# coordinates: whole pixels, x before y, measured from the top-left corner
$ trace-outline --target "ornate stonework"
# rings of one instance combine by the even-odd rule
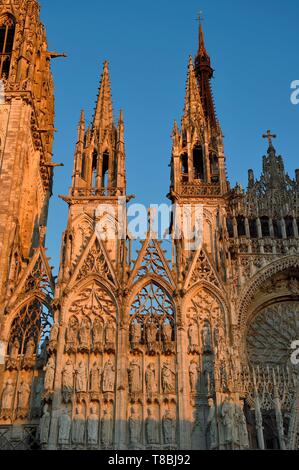
[[[3,196],[0,203],[0,449],[136,449],[140,450],[298,448],[299,400],[298,366],[292,360],[292,342],[299,340],[299,170],[293,180],[286,174],[282,157],[276,155],[272,140],[274,136],[268,131],[269,149],[263,160],[263,173],[258,181],[249,170],[248,189],[230,188],[226,175],[222,132],[216,117],[210,82],[213,73],[201,26],[198,54],[189,60],[185,105],[181,126],[174,125],[169,198],[178,210],[186,204],[200,204],[203,208],[202,244],[195,250],[189,247],[184,237],[172,238],[171,261],[167,260],[163,244],[155,239],[151,225],[134,261],[131,236],[113,238],[108,235],[121,227],[120,212],[116,217],[98,208],[104,205],[118,209],[120,196],[123,204],[127,203],[123,114],[114,122],[108,62],[104,64],[98,99],[92,125],[86,128],[84,112],[80,116],[71,191],[63,199],[69,206],[67,229],[63,233],[59,277],[53,280],[45,248],[45,228],[53,174],[52,151],[54,112],[50,61],[61,54],[48,52],[44,28],[39,19],[39,6],[36,0],[0,1],[0,74],[5,86],[5,103],[0,106],[0,183]]]

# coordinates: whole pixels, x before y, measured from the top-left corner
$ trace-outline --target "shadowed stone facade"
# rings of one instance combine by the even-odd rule
[[[249,170],[248,189],[230,187],[226,173],[222,131],[216,116],[210,83],[213,71],[200,26],[198,54],[189,60],[185,103],[181,126],[174,124],[169,198],[177,211],[188,206],[202,208],[202,243],[195,251],[183,236],[175,238],[172,224],[171,262],[167,258],[162,242],[156,239],[150,217],[147,237],[141,244],[134,261],[131,234],[113,238],[109,234],[128,224],[121,210],[133,197],[127,194],[123,114],[114,122],[108,63],[105,62],[92,125],[86,128],[84,112],[80,115],[71,190],[67,196],[60,196],[69,206],[67,228],[63,235],[59,276],[54,283],[44,245],[48,208],[53,176],[52,147],[54,128],[53,87],[49,61],[61,54],[48,52],[44,29],[40,22],[38,1],[32,0],[0,1],[0,43],[1,73],[5,89],[5,101],[0,106],[0,251],[0,448],[11,449],[249,449],[298,449],[298,367],[291,359],[293,342],[299,339],[299,170],[293,180],[286,174],[282,157],[277,155],[270,130],[265,136],[269,143],[260,180]],[[114,218],[104,206],[116,209]]]

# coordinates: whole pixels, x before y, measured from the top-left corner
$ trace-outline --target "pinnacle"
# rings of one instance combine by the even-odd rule
[[[101,78],[101,82],[99,90],[99,93],[94,116],[93,128],[98,128],[104,129],[113,125],[113,114],[112,101],[110,81],[109,70],[109,65],[108,61],[105,61],[103,71]]]

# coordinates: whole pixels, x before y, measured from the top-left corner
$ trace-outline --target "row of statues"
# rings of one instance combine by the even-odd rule
[[[207,421],[207,428],[209,447],[211,450],[221,448],[228,450],[237,449],[249,449],[249,440],[246,420],[243,408],[245,403],[241,402],[237,404],[233,401],[232,397],[226,397],[217,413],[216,407],[212,398],[209,399],[209,413]]]
[[[128,371],[129,391],[131,395],[139,394],[142,393],[143,385],[141,367],[137,360],[133,360],[130,364]],[[162,390],[164,394],[175,394],[176,390],[176,373],[170,364],[164,363],[161,367],[161,382]],[[145,373],[145,380],[146,390],[148,397],[154,396],[158,391],[158,385],[159,375],[157,371],[154,363],[150,363],[147,367]]]
[[[26,344],[21,348],[22,341],[16,336],[10,345],[9,350],[9,356],[6,363],[6,368],[10,370],[18,369],[19,365],[19,361],[22,357],[22,363],[21,365],[23,369],[32,368],[35,362],[36,343],[33,337],[29,338]]]
[[[25,380],[21,379],[19,384],[14,383],[12,379],[8,379],[4,386],[1,399],[1,418],[5,420],[11,419],[14,417],[24,419],[27,417],[29,411],[30,403],[31,387]]]
[[[148,354],[152,355],[156,354],[159,349],[158,346],[162,340],[163,352],[168,355],[175,352],[174,339],[174,327],[169,320],[166,321],[161,325],[157,322],[153,320],[149,321],[146,323],[142,323],[138,320],[134,320],[131,324],[130,331],[130,336],[131,348],[134,352],[140,350],[140,346],[145,343],[147,350]]]
[[[188,354],[198,354],[202,351],[203,353],[210,354],[213,352],[214,348],[213,346],[218,347],[219,337],[219,332],[217,328],[215,329],[214,334],[214,342],[212,339],[212,335],[211,326],[209,321],[205,321],[203,326],[201,330],[201,336],[199,333],[199,328],[196,322],[192,322],[189,326],[188,331]]]
[[[86,317],[84,317],[80,324],[77,317],[71,316],[66,332],[65,343],[65,351],[68,353],[75,353],[79,351],[84,352],[90,352],[91,350],[95,353],[100,353],[104,352],[111,353],[115,353],[116,335],[116,329],[115,322],[112,318],[105,323],[100,318],[96,318],[93,323]],[[50,343],[57,341],[59,330],[58,325],[54,325],[51,334]]]
[[[65,408],[58,421],[58,445],[62,448],[73,446],[77,449],[86,447],[95,449],[100,447],[108,449],[113,446],[113,420],[112,413],[110,408],[104,410],[102,418],[99,415],[98,405],[94,403],[90,407],[89,418],[85,419],[83,407],[79,404],[76,405],[74,417],[72,419],[68,410]],[[171,410],[167,409],[164,414],[161,422],[156,418],[153,410],[149,408],[147,411],[147,417],[144,424],[145,437],[146,445],[153,446],[161,444],[161,433],[164,445],[174,448],[176,444],[176,431],[177,427],[176,418]],[[139,448],[144,440],[142,435],[143,427],[142,419],[137,409],[132,407],[130,411],[130,415],[128,419],[128,439],[130,447]],[[40,443],[44,448],[48,445],[50,432],[51,416],[48,405],[45,405],[43,416],[40,423]]]

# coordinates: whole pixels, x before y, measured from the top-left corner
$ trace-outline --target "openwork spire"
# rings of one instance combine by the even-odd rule
[[[200,95],[196,78],[195,73],[193,61],[191,55],[189,59],[188,73],[185,102],[183,121],[183,125],[187,126],[191,124],[199,123],[204,116],[203,110],[201,102]]]
[[[108,61],[104,61],[104,67],[101,79],[101,83],[94,117],[93,128],[96,129],[105,129],[113,125],[113,112],[111,91],[109,71]]]

